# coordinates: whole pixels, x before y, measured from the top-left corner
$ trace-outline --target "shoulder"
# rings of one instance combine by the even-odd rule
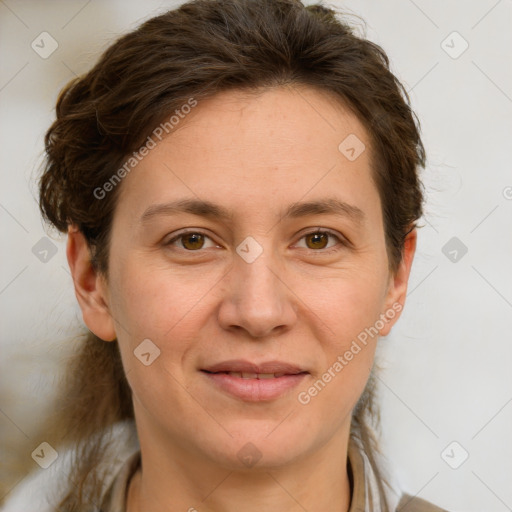
[[[16,485],[8,494],[4,503],[0,508],[0,512],[54,512],[59,496],[59,490],[61,489],[71,464],[71,453],[68,449],[58,454],[58,458],[52,465],[45,469],[38,469],[33,471]]]
[[[3,505],[0,505],[0,512],[55,512],[58,503],[63,497],[65,486],[75,453],[72,448],[58,450],[58,458],[46,469],[39,468],[17,483],[9,493]],[[134,435],[134,426],[129,422],[121,422],[113,426],[111,434],[115,440],[105,455],[104,462],[108,466],[107,477],[103,488],[108,488],[116,476],[120,469],[138,448],[138,441]]]
[[[405,493],[403,494],[397,507],[395,512],[447,512],[446,510],[439,507],[427,501],[422,499]]]
[[[418,497],[406,493],[393,469],[379,452],[373,452],[373,465],[357,438],[350,438],[348,449],[349,475],[352,474],[352,500],[350,512],[373,510],[382,510],[381,503],[386,503],[386,509],[397,512],[447,512],[446,510]],[[375,472],[374,463],[378,468],[380,473],[386,475],[383,485],[379,487],[379,474]]]

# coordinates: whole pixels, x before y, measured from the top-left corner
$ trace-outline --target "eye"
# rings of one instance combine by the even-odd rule
[[[336,247],[337,243],[346,246],[345,242],[340,237],[333,233],[326,230],[318,229],[302,236],[300,240],[304,240],[305,245],[301,246],[307,249],[320,250],[325,250],[322,252],[332,252],[338,249],[333,249],[331,248]],[[330,239],[335,241],[335,244],[328,245]]]
[[[172,246],[178,243],[178,247],[191,252],[206,248],[205,244],[208,239],[211,243],[210,247],[216,247],[216,244],[212,241],[210,237],[203,233],[195,231],[189,231],[187,232],[183,232],[177,235],[165,243],[166,246]]]
[[[297,246],[303,248],[312,250],[316,252],[329,253],[338,250],[337,245],[346,246],[347,244],[341,237],[329,231],[321,229],[316,230],[305,234],[300,239],[300,241],[304,240],[304,244],[301,247],[300,242]],[[180,249],[190,252],[194,252],[211,247],[218,247],[209,236],[204,233],[197,231],[182,232],[172,238],[163,245],[168,246],[174,246]],[[334,242],[329,245],[330,241]]]

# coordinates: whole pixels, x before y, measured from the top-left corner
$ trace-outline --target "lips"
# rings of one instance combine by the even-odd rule
[[[246,379],[264,379],[279,378],[287,374],[283,373],[263,373],[241,372],[236,372],[232,371],[230,372],[215,372],[217,373],[221,373],[235,377]]]
[[[309,372],[295,365],[278,361],[272,361],[256,364],[241,360],[230,360],[213,365],[201,370],[207,378],[209,383],[213,384],[213,388],[242,400],[252,402],[271,401],[286,395],[289,391],[298,385]]]
[[[278,376],[289,375],[296,375],[300,373],[307,373],[305,370],[295,365],[289,363],[278,361],[270,361],[257,364],[242,360],[228,360],[205,368],[202,370],[211,373],[237,373],[249,375],[253,375],[255,374],[259,376],[270,375]],[[242,377],[245,378],[257,378],[255,377]]]

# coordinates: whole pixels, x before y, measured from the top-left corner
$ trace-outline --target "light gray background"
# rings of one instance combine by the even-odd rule
[[[510,332],[512,321],[512,65],[512,2],[508,0],[451,1],[437,0],[356,0],[330,3],[361,15],[367,21],[367,36],[387,50],[393,69],[410,91],[413,105],[420,118],[429,161],[423,177],[427,192],[427,204],[405,312],[389,338],[381,340],[383,445],[406,489],[453,511],[512,511],[512,376],[512,342]],[[50,235],[58,251],[53,257],[31,249],[47,235],[38,214],[34,181],[41,160],[44,133],[54,117],[53,109],[59,89],[76,74],[87,71],[116,35],[136,27],[141,21],[176,5],[161,1],[46,1],[0,0],[0,141],[2,264],[0,268],[0,300],[2,320],[0,375],[0,461],[23,455],[27,468],[37,467],[30,457],[39,420],[49,407],[61,359],[74,345],[69,340],[80,321],[65,257],[64,239]],[[57,50],[44,60],[30,45],[45,30],[58,42]],[[2,494],[15,487],[19,476],[1,471]],[[457,469],[451,469],[461,461],[466,451],[470,457]],[[443,247],[456,236],[455,246]],[[461,243],[468,248],[463,256]]]

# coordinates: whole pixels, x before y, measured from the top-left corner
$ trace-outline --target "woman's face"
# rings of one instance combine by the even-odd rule
[[[117,337],[133,398],[141,445],[165,447],[228,467],[282,465],[347,441],[351,412],[363,390],[371,370],[378,334],[386,335],[398,317],[403,302],[414,245],[414,233],[406,246],[406,258],[396,275],[389,274],[380,197],[371,176],[369,135],[357,118],[328,95],[309,88],[283,87],[259,93],[225,92],[198,104],[123,180],[112,226],[108,283],[98,276],[97,290],[112,320],[105,322],[105,312],[83,311],[88,328],[105,339]]]

